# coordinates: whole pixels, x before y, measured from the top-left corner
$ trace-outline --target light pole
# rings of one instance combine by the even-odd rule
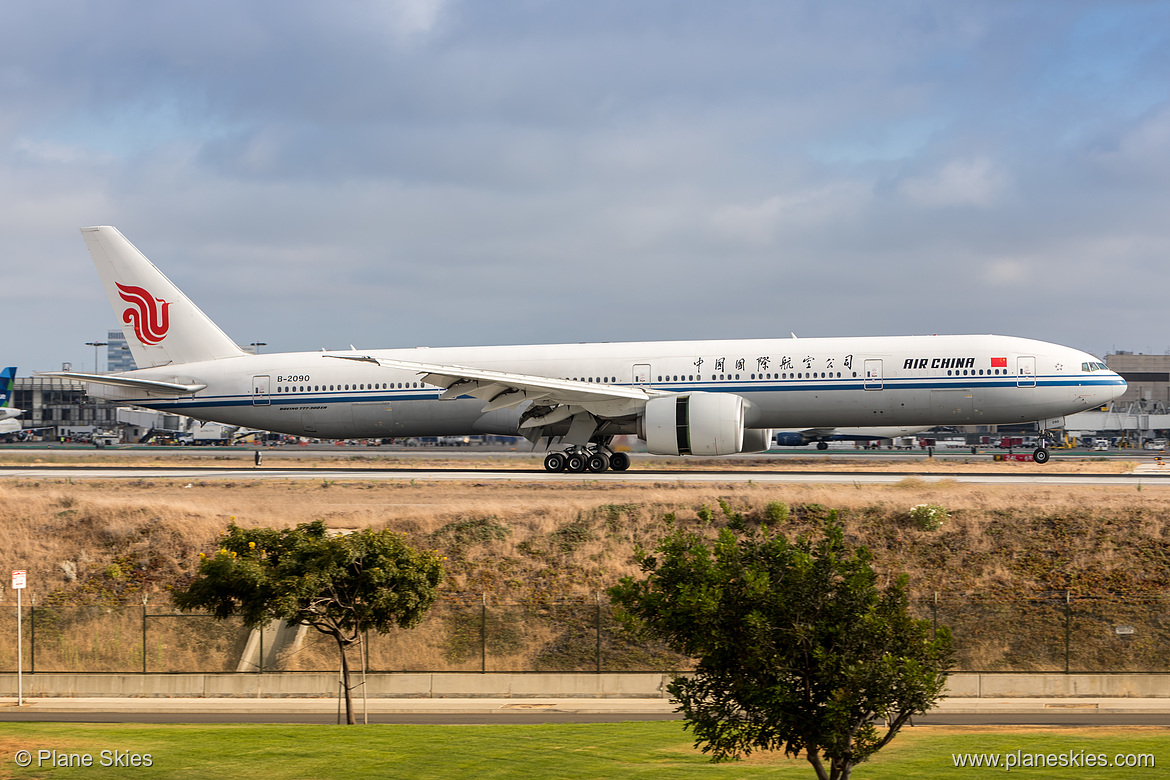
[[[98,365],[98,347],[108,346],[108,342],[93,341],[95,342],[86,342],[86,346],[93,346],[95,351],[95,356],[94,373],[100,373]]]
[[[266,342],[260,342],[251,342],[250,344],[253,348],[253,354],[260,354],[260,347],[268,345]]]

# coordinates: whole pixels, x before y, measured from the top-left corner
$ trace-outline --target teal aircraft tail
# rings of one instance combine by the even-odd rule
[[[13,394],[13,389],[16,372],[16,367],[6,367],[0,373],[0,408],[6,408],[11,406]]]

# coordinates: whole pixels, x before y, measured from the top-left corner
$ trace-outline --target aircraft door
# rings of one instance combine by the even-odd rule
[[[1017,385],[1020,387],[1036,387],[1036,358],[1033,356],[1017,356]]]
[[[650,384],[651,368],[650,364],[635,364],[633,367],[633,384],[641,386]]]
[[[880,359],[865,359],[863,369],[864,382],[863,386],[865,390],[879,390],[883,389],[883,361]]]
[[[270,376],[266,375],[253,376],[252,404],[255,406],[265,406],[270,405]]]

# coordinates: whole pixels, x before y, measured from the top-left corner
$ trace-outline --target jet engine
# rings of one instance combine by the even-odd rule
[[[796,447],[807,445],[808,441],[800,432],[790,431],[783,431],[776,434],[775,439],[777,446]]]
[[[745,429],[744,434],[744,438],[741,452],[746,453],[755,453],[766,452],[771,448],[772,434],[772,429]]]
[[[650,399],[646,404],[644,413],[639,420],[639,436],[647,442],[648,451],[654,454],[671,455],[725,455],[743,452],[745,440],[744,417],[744,399],[735,394],[694,392]]]

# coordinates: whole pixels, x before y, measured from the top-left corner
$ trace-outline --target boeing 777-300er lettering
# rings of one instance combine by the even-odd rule
[[[567,449],[548,452],[545,469],[599,472],[629,468],[630,456],[611,447],[614,436],[634,434],[655,454],[717,456],[768,450],[774,429],[1002,424],[1045,420],[1101,406],[1125,391],[1125,381],[1093,356],[1071,348],[1024,338],[986,335],[727,340],[427,348],[248,354],[223,332],[114,227],[89,227],[81,230],[139,369],[117,373],[45,372],[87,382],[89,394],[122,403],[224,423],[314,438],[410,437],[485,434],[522,435],[534,442],[559,440]],[[1040,448],[1036,460],[1047,461],[1048,449]]]

